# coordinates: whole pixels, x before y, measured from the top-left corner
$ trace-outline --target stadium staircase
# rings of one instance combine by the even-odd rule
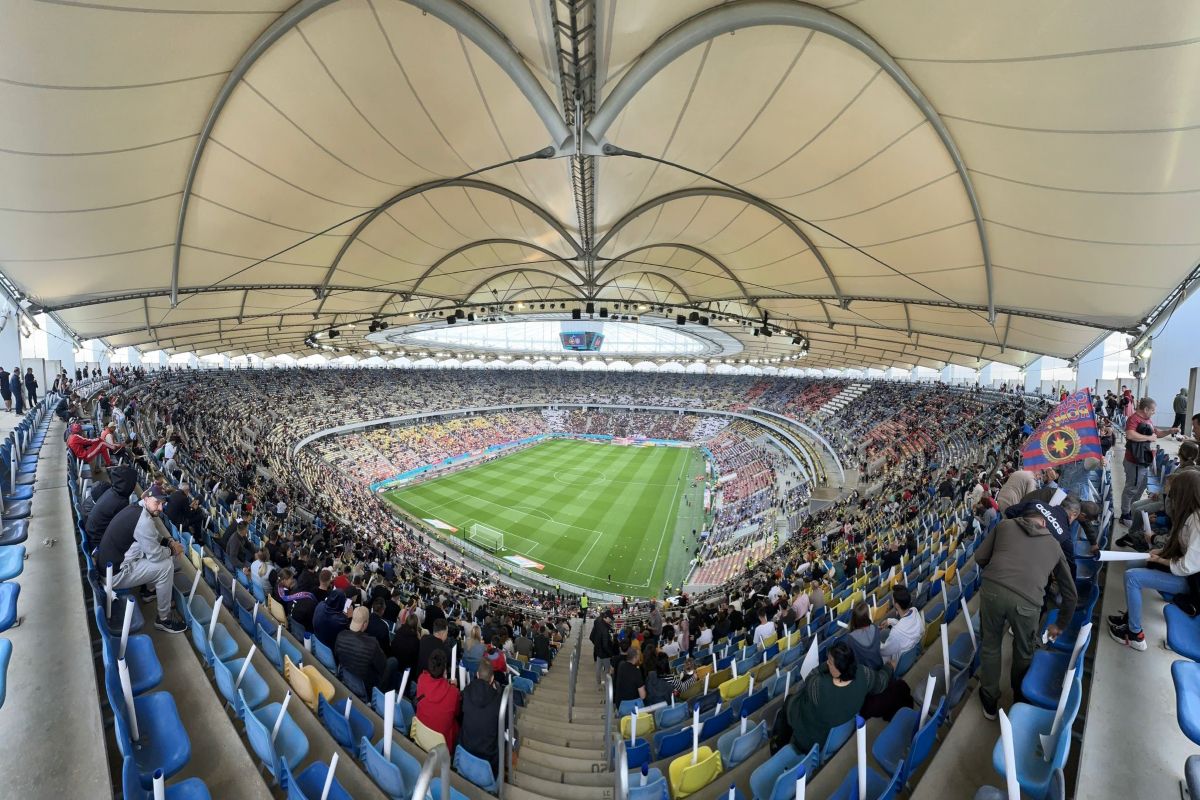
[[[518,718],[519,755],[505,790],[505,800],[609,800],[613,795],[613,777],[604,755],[604,698],[591,682],[591,662],[581,659],[575,678],[577,682],[573,713],[569,714],[571,672],[567,665],[567,653],[563,652],[554,667],[542,678],[535,693],[529,697]],[[566,641],[577,641],[584,621],[577,618],[572,620],[571,636]]]
[[[825,418],[832,416],[842,410],[850,403],[862,395],[870,388],[868,384],[862,383],[852,383],[841,392],[830,399],[817,410],[817,414]]]

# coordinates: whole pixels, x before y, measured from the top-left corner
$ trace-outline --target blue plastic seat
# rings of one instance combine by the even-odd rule
[[[902,776],[902,768],[898,767],[892,774],[890,779],[868,767],[866,772],[867,782],[867,790],[866,797],[861,800],[893,800],[898,797],[903,787]],[[828,800],[860,800],[858,792],[858,772],[856,767],[852,767],[835,792],[830,796]]]
[[[122,794],[123,800],[153,800],[153,791],[145,789],[141,786],[136,764],[132,757],[125,757],[123,761],[122,776]],[[193,777],[165,787],[165,800],[211,800],[210,792],[204,782],[199,778]]]
[[[768,690],[764,688],[756,692],[752,695],[745,696],[737,710],[738,715],[750,716],[762,708],[770,699]]]
[[[855,721],[852,719],[831,729],[828,734],[821,750],[821,764],[827,763],[855,733]]]
[[[951,666],[956,669],[961,670],[966,668],[978,659],[978,648],[974,646],[970,634],[964,631],[957,636],[950,645],[949,651]],[[1039,654],[1035,652],[1035,658]]]
[[[1167,643],[1170,649],[1181,655],[1194,661],[1200,661],[1200,618],[1193,618],[1173,603],[1169,603],[1165,607],[1164,613],[1167,624]]]
[[[919,643],[900,655],[896,668],[894,673],[896,677],[903,677],[909,671],[919,658],[921,654],[921,648]]]
[[[12,503],[24,500],[28,500],[32,498],[34,490],[33,485],[28,484],[21,486],[15,487],[15,491],[9,492],[6,487],[3,499],[6,505]]]
[[[329,765],[321,761],[315,761],[298,774],[291,773],[290,768],[285,768],[285,780],[288,800],[320,800],[329,770]],[[352,800],[351,796],[340,783],[335,776],[327,796],[328,800]]]
[[[0,709],[4,704],[6,693],[6,680],[7,668],[10,661],[13,649],[11,641],[7,639],[0,638]]]
[[[781,668],[785,669],[800,660],[806,651],[802,646],[796,645],[782,652],[779,664]]]
[[[767,760],[758,766],[751,774],[750,783],[754,800],[792,800],[795,795],[795,785],[801,765],[808,775],[814,774],[819,765],[820,753],[818,746],[814,745],[807,755],[802,756],[788,743]]]
[[[26,549],[24,545],[14,545],[12,546],[0,547],[0,581],[6,581],[18,577],[23,571],[26,554]]]
[[[693,739],[692,727],[690,725],[684,728],[675,731],[659,732],[654,735],[655,750],[659,760],[674,756],[684,752],[692,747]]]
[[[136,744],[131,740],[132,728],[116,670],[106,671],[105,680],[109,703],[114,713],[115,735],[122,756],[133,758],[139,782],[144,789],[151,789],[154,772],[160,769],[166,777],[176,774],[185,766],[190,758],[190,742],[172,695],[162,691],[149,693],[133,698],[139,736]]]
[[[389,759],[383,755],[383,740],[374,745],[364,736],[360,741],[358,749],[359,758],[368,774],[385,795],[394,800],[410,800],[412,792],[422,767],[421,762],[408,753],[393,739]]]
[[[1071,657],[1069,653],[1048,649],[1040,649],[1034,652],[1030,667],[1022,681],[1021,688],[1024,702],[1047,709],[1056,710],[1061,694],[1063,681],[1070,666]],[[1085,644],[1075,665],[1077,675],[1081,674],[1082,664],[1088,645]]]
[[[1176,690],[1177,720],[1182,732],[1195,743],[1200,744],[1200,663],[1180,660],[1172,664],[1171,671]]]
[[[703,722],[700,737],[702,742],[724,731],[732,725],[734,721],[734,710],[728,707],[723,709],[720,713],[714,715]]]
[[[691,713],[687,705],[683,703],[673,706],[669,706],[659,709],[654,712],[655,724],[656,729],[661,730],[668,730],[684,723]]]
[[[247,667],[240,684],[235,685],[246,661],[245,657],[226,661],[215,661],[213,665],[214,675],[218,688],[228,704],[240,715],[244,705],[253,709],[262,705],[269,699],[270,691],[268,684],[259,674],[252,663]]]
[[[284,768],[295,768],[308,754],[309,744],[306,736],[289,714],[285,715],[276,739],[272,743],[271,734],[281,709],[281,703],[272,703],[257,710],[252,710],[241,700],[242,714],[249,743],[260,761],[277,781],[281,782]]]
[[[628,716],[638,709],[644,707],[644,702],[639,698],[623,701],[618,705],[617,717],[624,717]]]
[[[875,738],[871,751],[875,761],[890,773],[903,764],[917,730],[920,712],[910,707],[899,709],[888,724]]]
[[[318,715],[322,723],[336,742],[352,752],[356,742],[373,734],[373,724],[370,719],[355,708],[349,698],[345,702],[350,704],[349,718],[345,717],[344,709],[338,710],[328,702],[322,693],[318,697]]]
[[[365,702],[370,700],[365,684],[362,679],[348,670],[337,669],[336,674],[337,676],[351,693]]]
[[[32,508],[32,500],[22,500],[10,504],[6,504],[3,510],[3,518],[5,521],[10,520],[19,520],[28,518],[31,514]]]
[[[453,767],[456,772],[485,791],[493,793],[499,790],[490,762],[475,756],[467,751],[460,744],[456,747],[453,759]]]
[[[1012,724],[1017,776],[1022,792],[1037,800],[1043,800],[1049,796],[1055,771],[1063,768],[1069,753],[1071,738],[1071,729],[1079,710],[1082,690],[1081,681],[1076,680],[1070,690],[1058,737],[1049,761],[1044,758],[1039,739],[1039,734],[1049,734],[1056,711],[1041,708],[1023,703],[1015,703],[1009,716]],[[1005,774],[1003,742],[998,740],[993,751],[993,767],[1001,775]]]
[[[741,734],[740,725],[719,736],[717,749],[721,756],[723,770],[728,770],[747,760],[751,756],[767,744],[770,736],[765,719],[754,726],[748,728],[745,734]]]
[[[330,671],[336,673],[338,669],[338,664],[332,650],[314,636],[310,642],[313,654],[319,662],[325,666]]]
[[[885,753],[881,748],[880,752],[871,751],[876,760],[890,775],[900,771],[902,781],[906,784],[915,771],[930,755],[936,741],[937,730],[943,721],[946,710],[944,697],[931,711],[930,717],[917,729],[909,742],[905,744],[898,736],[891,741],[892,748]],[[919,712],[914,712],[912,722],[915,726]],[[902,750],[896,745],[904,745]]]
[[[408,699],[398,697],[393,722],[394,729],[407,736],[415,713],[414,707]],[[372,706],[380,718],[385,718],[386,695],[376,687],[372,690],[371,700]]]
[[[159,661],[151,639],[148,635],[138,634],[129,637],[126,643],[125,661],[129,672],[132,692],[137,696],[158,686],[163,677],[163,669]],[[119,637],[114,638],[101,626],[102,657],[105,670],[117,670],[117,652],[120,642]],[[97,623],[102,623],[103,619],[102,609],[96,608]]]
[[[650,768],[647,773],[644,784],[642,780],[643,776],[639,773],[631,773],[629,777],[629,788],[627,796],[628,800],[669,800],[669,786],[665,777],[658,768]]]
[[[20,591],[20,585],[14,582],[0,583],[0,632],[7,630],[17,621],[17,602]]]
[[[8,546],[22,543],[26,541],[28,534],[28,520],[5,520],[0,528],[0,546]]]
[[[260,637],[259,647],[264,656],[278,671],[282,672],[283,668],[283,655],[274,637],[265,634]]]
[[[210,669],[216,661],[228,661],[238,654],[238,645],[221,622],[217,622],[212,635],[211,640],[208,635],[208,629],[193,620],[191,624],[191,632],[194,646],[204,657]]]
[[[639,738],[632,743],[627,739],[622,740],[622,746],[625,748],[627,765],[630,770],[639,769],[644,765],[648,765],[653,759],[653,754],[649,741]]]

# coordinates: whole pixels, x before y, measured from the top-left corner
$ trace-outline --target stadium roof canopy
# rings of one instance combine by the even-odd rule
[[[172,351],[306,355],[314,333],[345,325],[339,345],[353,351],[376,317],[396,327],[463,308],[486,315],[515,304],[646,305],[651,314],[699,313],[743,342],[747,356],[796,355],[791,336],[755,337],[750,319],[807,337],[809,367],[978,366],[991,360],[1023,365],[1042,354],[1073,358],[1107,330],[1135,330],[1194,271],[1200,251],[1200,6],[1190,3],[829,0],[824,7],[781,0],[532,0],[525,2],[403,0],[13,0],[0,30],[0,270],[35,307],[51,311],[82,339]]]

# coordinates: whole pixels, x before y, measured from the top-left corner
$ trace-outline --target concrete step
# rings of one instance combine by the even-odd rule
[[[521,766],[534,765],[545,769],[549,769],[562,773],[589,773],[607,770],[607,763],[597,754],[595,758],[589,759],[585,755],[588,751],[580,751],[578,755],[568,756],[543,752],[535,748],[526,749],[522,747],[520,757]]]
[[[587,786],[567,784],[539,778],[519,771],[511,776],[510,784],[529,790],[543,796],[557,800],[612,800],[616,791],[611,784],[607,786]]]
[[[523,754],[527,754],[531,750],[536,750],[542,753],[586,760],[603,760],[603,747],[586,746],[582,747],[572,747],[530,739],[525,739],[521,745]]]
[[[542,727],[562,732],[583,731],[604,731],[604,719],[598,715],[592,720],[577,714],[574,722],[568,722],[563,718],[556,717],[549,711],[526,707],[519,715],[519,722],[522,727],[532,724]]]
[[[602,728],[596,731],[579,729],[566,731],[557,730],[534,724],[526,724],[519,728],[519,734],[525,742],[535,741],[574,749],[579,748],[601,748],[604,744],[605,736]]]
[[[525,775],[545,781],[573,786],[610,786],[615,778],[611,773],[596,771],[598,772],[565,771],[535,763],[527,762],[522,758],[521,762],[514,768],[516,773]],[[602,763],[598,768],[605,768]]]

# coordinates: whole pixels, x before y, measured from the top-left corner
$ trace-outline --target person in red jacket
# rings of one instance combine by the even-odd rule
[[[105,443],[100,439],[92,439],[82,435],[82,424],[75,423],[70,426],[70,433],[66,442],[68,449],[80,460],[90,464],[100,453],[105,453],[106,464],[109,463],[107,456]]]
[[[458,735],[461,712],[461,698],[459,690],[446,679],[448,665],[446,653],[439,649],[430,654],[427,670],[419,676],[417,685],[416,706],[416,717],[429,728],[442,734],[445,738],[448,751],[453,754]]]

